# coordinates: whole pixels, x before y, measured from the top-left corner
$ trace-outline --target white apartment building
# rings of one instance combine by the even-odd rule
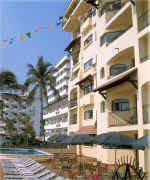
[[[5,135],[5,132],[4,127],[7,125],[1,120],[4,118],[12,119],[16,119],[16,125],[18,133],[21,133],[21,129],[22,125],[19,121],[19,119],[23,119],[24,116],[28,114],[31,116],[31,121],[33,124],[33,126],[36,136],[39,136],[40,134],[40,102],[39,98],[36,97],[34,103],[30,106],[27,105],[26,100],[26,96],[24,96],[20,95],[21,98],[18,100],[16,95],[16,98],[14,98],[14,95],[7,93],[1,93],[0,96],[0,135]]]
[[[56,87],[55,87],[58,91],[59,92],[59,96],[54,94],[53,90],[49,87],[47,88],[48,94],[48,107],[46,107],[46,111],[48,112],[45,112],[43,117],[45,121],[45,127],[46,139],[53,134],[65,134],[67,133],[68,123],[68,86],[70,75],[70,60],[68,56],[65,56],[58,62],[54,68],[52,73],[53,75],[56,79]]]

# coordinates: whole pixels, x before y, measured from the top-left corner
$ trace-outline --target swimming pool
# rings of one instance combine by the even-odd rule
[[[17,149],[13,148],[11,149],[7,149],[3,148],[5,149],[0,149],[0,154],[8,154],[23,155],[40,155],[44,154],[43,155],[47,153],[39,151],[38,150],[30,149]]]

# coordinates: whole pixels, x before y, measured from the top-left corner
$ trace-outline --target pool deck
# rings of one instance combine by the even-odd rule
[[[34,149],[40,152],[44,152],[44,154],[37,154],[27,155],[23,155],[7,154],[0,154],[0,180],[5,180],[4,177],[4,173],[3,173],[1,160],[4,159],[9,159],[24,158],[31,158],[41,163],[41,162],[45,162],[53,158],[53,154],[49,152],[43,151],[36,149]]]

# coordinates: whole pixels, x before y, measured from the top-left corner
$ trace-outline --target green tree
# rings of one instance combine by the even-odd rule
[[[7,117],[8,118],[3,118],[3,120],[5,123],[5,128],[4,126],[5,133],[8,137],[12,137],[17,135],[17,134],[16,119],[10,119]]]
[[[40,58],[39,56],[37,63],[35,67],[31,64],[28,64],[27,67],[28,67],[27,78],[24,84],[24,90],[29,92],[28,97],[28,103],[32,103],[34,100],[35,96],[38,91],[40,92],[41,112],[40,114],[41,132],[41,136],[43,136],[45,142],[45,136],[44,127],[45,123],[43,119],[43,107],[45,102],[47,106],[48,105],[47,88],[47,86],[49,86],[53,89],[54,93],[54,94],[59,96],[58,92],[55,88],[55,79],[52,74],[51,72],[53,69],[52,64],[47,62],[44,62],[42,55]]]
[[[14,91],[21,90],[22,88],[22,87],[18,82],[15,74],[12,72],[8,70],[4,71],[1,71],[0,74],[0,90],[4,91],[8,91],[8,92],[12,93],[12,91]]]
[[[22,130],[22,132],[23,130],[22,135],[25,137],[26,141],[27,146],[29,142],[29,139],[34,139],[35,137],[35,132],[33,126],[33,122],[31,122],[30,117],[31,116],[27,114],[23,117],[25,118],[20,119],[20,123],[21,122],[23,126]]]

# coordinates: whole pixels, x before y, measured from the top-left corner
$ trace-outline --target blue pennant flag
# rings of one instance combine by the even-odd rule
[[[90,11],[90,16],[95,16],[96,14],[96,9],[94,9]]]
[[[63,16],[60,16],[58,22],[55,24],[58,26],[62,24],[63,20]]]

